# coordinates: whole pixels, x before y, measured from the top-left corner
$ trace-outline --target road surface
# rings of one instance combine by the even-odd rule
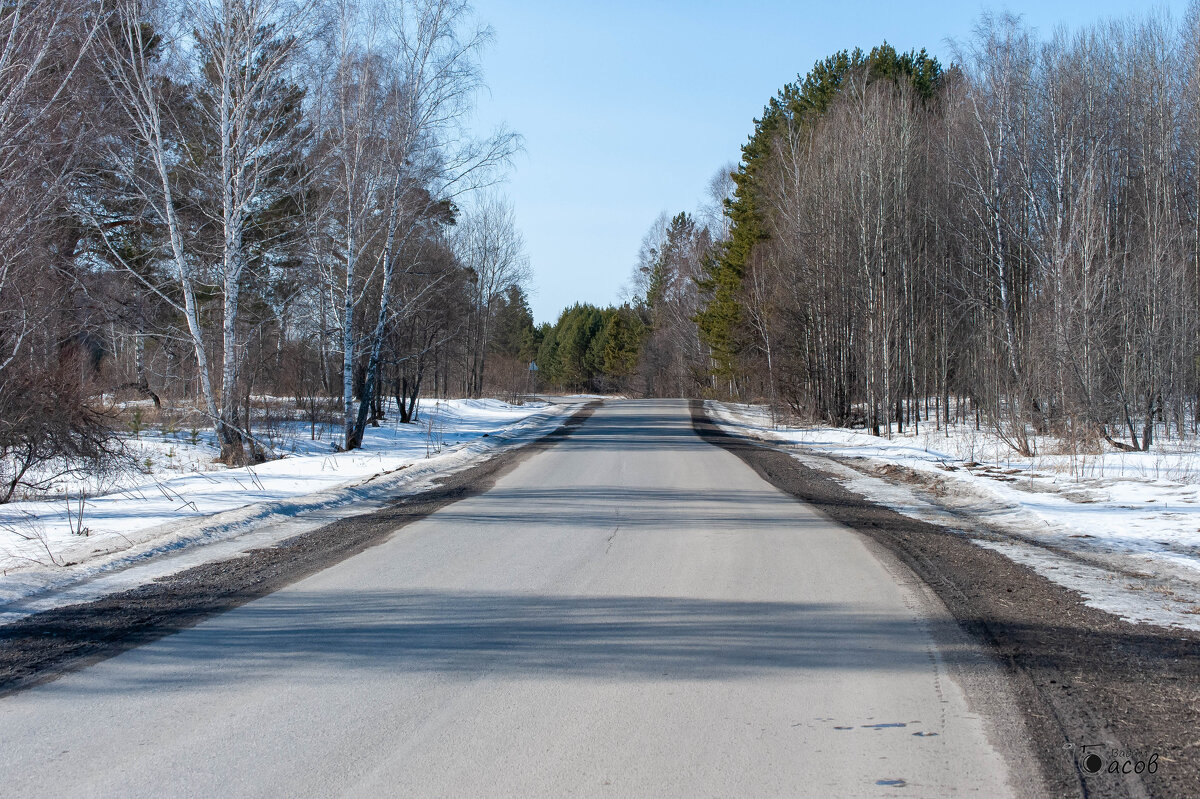
[[[896,567],[887,565],[857,536],[770,486],[734,456],[701,440],[692,431],[686,402],[610,400],[567,439],[522,461],[490,490],[400,529],[384,543],[300,582],[185,631],[0,700],[0,794],[7,796],[878,796],[1009,795],[1008,765],[955,677],[974,656],[934,635],[938,612]]]

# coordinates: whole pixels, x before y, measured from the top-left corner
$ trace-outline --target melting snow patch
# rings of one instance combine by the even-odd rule
[[[1139,575],[1124,575],[1066,558],[1044,548],[1016,541],[1001,541],[972,539],[973,543],[997,552],[1020,564],[1027,566],[1056,584],[1079,593],[1088,605],[1132,622],[1200,630],[1200,617],[1197,613],[1196,592],[1181,586],[1169,588]],[[1184,591],[1191,595],[1190,601],[1180,594]]]

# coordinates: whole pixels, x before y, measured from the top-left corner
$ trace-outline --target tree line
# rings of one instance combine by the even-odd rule
[[[354,449],[392,396],[407,418],[420,392],[479,395],[524,354],[496,343],[497,323],[527,314],[528,264],[510,206],[492,190],[520,145],[520,137],[504,129],[480,136],[469,119],[484,81],[480,58],[492,35],[460,0],[7,0],[0,15],[0,476],[7,496],[51,459],[84,459],[96,466],[116,453],[107,406],[122,396],[190,403],[217,434],[224,463],[241,465],[270,455],[253,430],[252,397],[270,393],[339,415],[339,446]]]
[[[554,324],[545,323],[531,331],[530,344],[523,352],[536,358],[536,384],[559,390],[630,394],[636,396],[691,396],[704,386],[708,357],[695,320],[705,259],[713,254],[716,242],[710,229],[686,212],[658,219],[644,239],[627,293],[627,301],[603,308],[582,302],[563,310]]]
[[[718,170],[704,208],[655,220],[644,240],[625,301],[612,307],[572,306],[554,323],[535,326],[527,302],[529,267],[510,206],[493,190],[521,142],[510,130],[480,135],[469,120],[484,79],[480,60],[492,33],[458,0],[7,0],[0,15],[0,498],[9,498],[50,460],[86,461],[95,469],[117,457],[109,408],[121,397],[189,406],[216,430],[225,464],[248,463],[272,454],[253,428],[256,395],[290,396],[312,416],[336,419],[339,447],[355,448],[392,399],[407,422],[421,395],[521,394],[541,389],[768,400],[806,417],[888,433],[914,424],[988,423],[1019,451],[1030,452],[1039,433],[1145,451],[1161,435],[1195,435],[1200,416],[1200,5],[1178,21],[1160,12],[1038,37],[1016,17],[987,14],[946,65],[924,51],[901,53],[889,46],[835,53],[770,98],[735,164]]]
[[[1178,21],[1161,12],[1038,36],[1015,16],[986,14],[947,66],[923,50],[901,53],[889,46],[835,53],[770,98],[729,177],[723,218],[701,226],[703,236],[689,238],[687,214],[665,227],[639,297],[657,311],[639,361],[655,378],[641,386],[651,392],[769,399],[803,416],[838,425],[862,425],[879,435],[925,422],[940,426],[969,419],[991,426],[1018,451],[1029,454],[1039,433],[1130,449],[1148,450],[1158,435],[1195,435],[1200,418],[1200,5]]]

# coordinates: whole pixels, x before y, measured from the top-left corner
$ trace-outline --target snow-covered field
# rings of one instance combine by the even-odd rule
[[[253,467],[229,469],[212,462],[217,450],[211,431],[142,430],[130,444],[139,467],[99,483],[95,478],[74,479],[58,485],[72,498],[0,504],[0,623],[28,612],[125,588],[199,563],[281,540],[340,518],[379,507],[400,491],[419,490],[439,475],[464,466],[504,446],[521,443],[550,430],[581,403],[534,402],[519,406],[486,399],[423,402],[418,423],[400,425],[394,412],[377,428],[368,428],[361,450],[334,453],[328,434],[315,441],[305,422],[286,423],[275,431],[276,451],[285,456]],[[80,519],[80,492],[86,492]]]
[[[764,407],[708,402],[709,415],[725,429],[785,445],[798,459],[821,458],[820,467],[833,470],[847,487],[912,516],[942,523],[1082,594],[1090,605],[1135,621],[1200,629],[1200,446],[1175,443],[1164,452],[1114,452],[1088,456],[1042,455],[1023,459],[996,437],[967,425],[940,432],[924,424],[919,435],[909,433],[888,439],[841,428],[776,424]]]

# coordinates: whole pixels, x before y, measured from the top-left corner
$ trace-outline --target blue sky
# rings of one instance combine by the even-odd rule
[[[703,2],[546,2],[542,0],[474,0],[478,18],[493,27],[497,37],[482,63],[490,91],[480,99],[478,122],[483,128],[502,122],[525,136],[525,147],[504,190],[513,203],[534,271],[531,302],[537,322],[554,321],[562,308],[578,300],[604,304],[615,301],[633,266],[641,239],[659,213],[696,209],[714,172],[725,162],[734,161],[768,97],[819,59],[842,48],[871,47],[885,39],[901,50],[924,47],[948,62],[948,38],[965,39],[982,9],[1011,10],[1045,33],[1061,22],[1070,26],[1145,10],[1149,4],[1132,0],[1011,2],[999,5],[945,2]],[[1158,4],[1181,17],[1187,0]]]

